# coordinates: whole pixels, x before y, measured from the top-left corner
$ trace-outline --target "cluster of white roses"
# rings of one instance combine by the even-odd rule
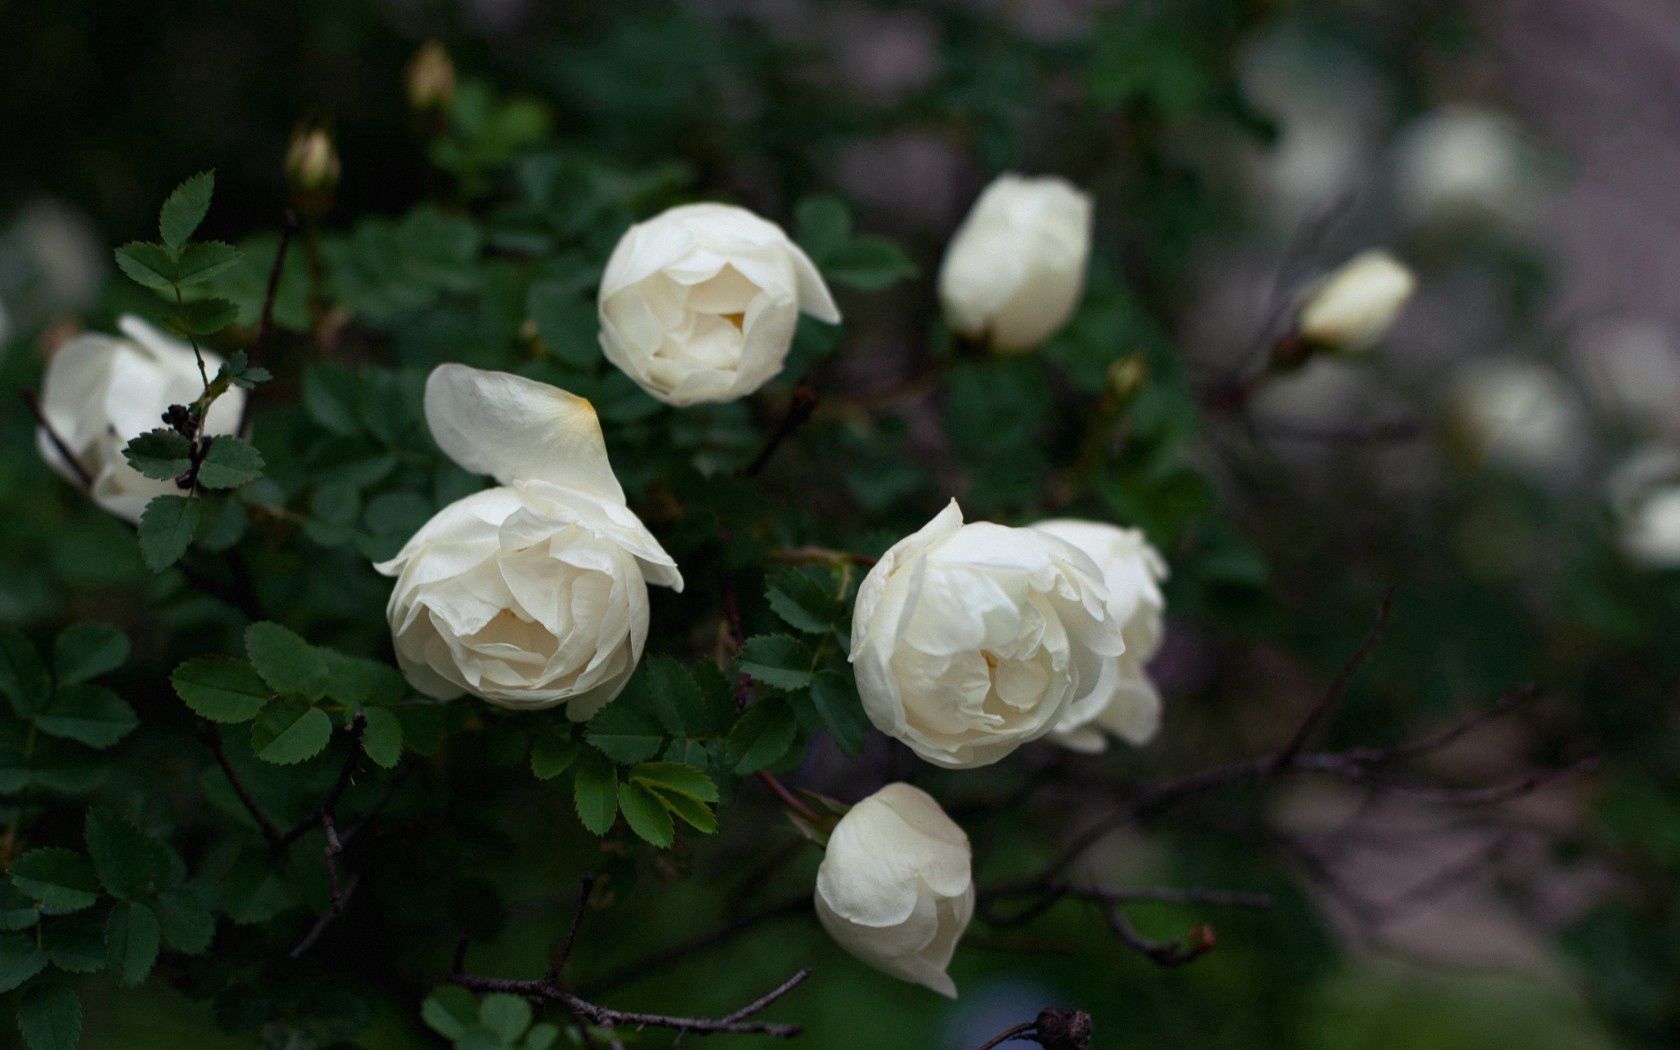
[[[678,566],[628,506],[609,462],[599,422],[587,399],[517,376],[446,363],[429,375],[424,398],[425,418],[441,450],[463,467],[499,483],[439,510],[379,572],[397,578],[387,609],[399,666],[415,689],[440,700],[468,694],[514,710],[562,706],[570,718],[583,721],[621,692],[642,655],[649,623],[648,583],[682,589]],[[1096,522],[1046,521],[1024,529],[964,520],[954,501],[924,528],[896,544],[867,575],[857,595],[850,652],[866,714],[877,727],[940,767],[971,768],[997,761],[1028,741],[1045,737],[1086,752],[1106,747],[1105,730],[1140,745],[1155,734],[1162,706],[1144,668],[1162,639],[1164,563],[1138,532]],[[651,394],[673,406],[740,398],[757,389],[782,369],[801,310],[832,324],[840,315],[814,263],[775,225],[737,207],[701,203],[672,209],[626,233],[605,268],[598,302],[603,353]],[[860,959],[896,976],[954,995],[945,969],[975,906],[968,839],[927,794],[906,784],[891,784],[851,808],[833,830],[816,884],[815,910],[835,939]],[[1004,351],[1028,348],[1051,336],[1069,318],[1081,294],[1091,235],[1090,199],[1063,181],[1005,175],[986,190],[950,245],[938,284],[951,327]],[[134,320],[123,321],[131,342],[89,335],[67,346],[49,368],[44,389],[47,420],[94,479],[95,498],[130,520],[167,483],[147,481],[123,461],[120,448],[168,407],[198,395],[192,351]],[[230,430],[239,414],[238,391],[217,402],[207,429]],[[60,470],[73,471],[43,431],[42,451]]]

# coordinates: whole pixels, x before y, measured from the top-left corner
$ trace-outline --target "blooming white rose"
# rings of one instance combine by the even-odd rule
[[[147,503],[155,496],[180,492],[172,481],[147,478],[129,465],[121,452],[130,440],[143,432],[163,427],[162,414],[172,404],[190,404],[203,393],[203,381],[191,346],[167,336],[138,317],[124,316],[118,322],[126,339],[91,333],[79,335],[62,346],[47,364],[40,392],[41,414],[91,480],[90,494],[102,508],[131,522],[138,522]],[[234,386],[211,404],[204,426],[207,435],[231,434],[237,427],[246,394]],[[36,434],[40,455],[58,473],[78,485],[82,479],[64,458],[44,427]],[[204,352],[205,369],[213,377],[223,362],[217,355]]]
[[[676,406],[728,401],[748,395],[779,373],[787,356],[801,310],[826,323],[838,323],[841,315],[815,265],[780,227],[741,208],[712,202],[675,207],[625,232],[608,261],[599,292],[600,343],[606,357],[655,398]]]
[[[1028,350],[1045,341],[1066,323],[1081,298],[1092,237],[1092,203],[1088,195],[1060,177],[1032,178],[1005,172],[985,188],[950,241],[939,273],[938,286],[947,322],[954,331],[969,338],[988,340],[995,349],[1009,351]]]
[[[817,875],[814,902],[817,918],[833,939],[856,958],[883,972],[954,998],[957,989],[945,970],[973,914],[976,892],[971,873],[971,849],[967,836],[927,793],[907,784],[893,782],[855,805],[834,827]]]
[[[677,566],[629,507],[609,463],[598,421],[589,401],[551,386],[508,374],[449,364],[435,368],[426,385],[424,413],[441,449],[465,469],[492,475],[503,484],[456,501],[438,512],[392,559],[374,568],[397,579],[387,609],[399,666],[415,689],[446,700],[466,692],[507,708],[538,709],[564,703],[572,719],[584,720],[621,692],[641,656],[649,621],[647,582],[682,590]]]
[[[1081,709],[1119,672],[1115,667],[1125,648],[1120,623],[1113,618],[1101,571],[1088,555],[1049,533],[981,522],[965,525],[955,500],[924,528],[894,545],[868,573],[855,600],[850,653],[863,706],[873,724],[929,761],[949,768],[970,768],[996,762],[1022,744],[1051,732],[1072,707]]]
[[[1387,252],[1372,249],[1353,258],[1317,285],[1304,300],[1298,314],[1298,329],[1303,338],[1332,352],[1354,354],[1371,349],[1385,337],[1417,287],[1413,272]]]
[[[1060,538],[1089,555],[1101,571],[1108,591],[1109,616],[1121,626],[1126,650],[1118,660],[1105,665],[1106,679],[1095,691],[1069,708],[1049,738],[1076,751],[1101,752],[1107,745],[1104,729],[1139,747],[1153,738],[1159,728],[1162,703],[1146,668],[1163,641],[1165,600],[1159,584],[1168,576],[1165,561],[1140,530],[1100,522],[1071,519],[1053,519],[1033,524],[1032,529]]]

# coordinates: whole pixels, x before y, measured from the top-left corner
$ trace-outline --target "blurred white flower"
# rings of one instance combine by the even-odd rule
[[[90,309],[97,301],[111,260],[91,221],[83,214],[49,198],[39,198],[21,207],[11,226],[0,239],[0,296],[19,328],[30,329],[66,314],[74,314]]]
[[[1300,307],[1297,324],[1301,336],[1311,343],[1336,353],[1355,354],[1370,350],[1386,336],[1417,287],[1413,272],[1387,252],[1371,249],[1353,258],[1328,276],[1310,291]]]
[[[640,659],[648,627],[647,582],[682,590],[682,580],[674,562],[628,506],[611,468],[597,418],[588,400],[519,376],[449,364],[433,370],[426,387],[424,412],[442,451],[468,471],[492,474],[501,484],[440,509],[392,559],[374,568],[397,579],[387,609],[399,666],[415,689],[446,700],[466,692],[508,709],[540,709],[565,703],[567,716],[582,721],[620,693]]]
[[[1071,519],[1053,519],[1037,523],[1030,528],[1062,539],[1088,555],[1100,569],[1108,592],[1108,615],[1122,627],[1125,650],[1120,659],[1104,664],[1105,680],[1090,694],[1069,707],[1049,738],[1076,751],[1099,752],[1107,748],[1105,730],[1138,747],[1148,743],[1157,733],[1161,718],[1161,698],[1146,668],[1164,641],[1164,596],[1159,585],[1167,578],[1167,563],[1140,530],[1123,528],[1109,523]]]
[[[1641,450],[1622,463],[1612,474],[1607,485],[1617,524],[1619,545],[1630,561],[1648,568],[1663,569],[1680,567],[1680,449],[1666,446],[1652,446]]]
[[[937,281],[947,322],[955,332],[970,338],[987,340],[996,350],[1015,351],[1032,349],[1054,335],[1070,318],[1082,295],[1092,236],[1092,204],[1089,196],[1067,181],[1056,177],[1031,178],[1006,172],[987,186],[951,239]]]
[[[1544,189],[1534,152],[1516,122],[1501,114],[1467,106],[1449,106],[1419,118],[1403,133],[1398,144],[1396,179],[1400,207],[1407,220],[1422,227],[1449,228],[1465,222],[1491,224],[1521,231],[1534,223],[1541,208]]]
[[[950,768],[970,768],[996,762],[1020,746],[1053,731],[1070,709],[1085,709],[1096,692],[1114,682],[1125,642],[1098,565],[1076,547],[1048,533],[981,522],[965,525],[955,500],[923,529],[895,544],[867,574],[855,602],[850,653],[865,711],[877,729],[905,743],[925,760]]]
[[[190,404],[203,393],[203,382],[191,346],[170,337],[135,316],[123,316],[118,324],[126,339],[91,333],[76,336],[57,350],[47,365],[40,392],[41,413],[92,481],[90,494],[102,508],[131,522],[138,522],[147,502],[155,496],[180,492],[172,481],[147,478],[129,465],[122,453],[128,441],[146,431],[163,427],[162,414],[172,404]],[[246,394],[235,386],[212,403],[203,430],[208,435],[231,434],[238,424]],[[81,480],[43,428],[38,429],[37,446],[45,462],[66,479],[80,485]],[[213,378],[222,361],[215,354],[204,352],[205,367]]]
[[[607,358],[653,396],[674,406],[735,400],[751,393],[782,371],[801,311],[829,324],[840,322],[840,313],[812,260],[776,225],[740,207],[704,203],[675,207],[626,231],[606,264],[599,293],[600,343]]]
[[[1650,428],[1680,428],[1680,348],[1669,331],[1655,323],[1617,320],[1588,328],[1576,343],[1575,354],[1594,402],[1623,421]]]
[[[1554,481],[1573,472],[1580,465],[1588,439],[1585,411],[1579,394],[1556,370],[1538,361],[1519,358],[1491,358],[1468,361],[1452,379],[1448,397],[1449,420],[1458,436],[1467,442],[1472,459],[1511,468],[1536,480]]]
[[[971,875],[971,849],[967,836],[927,793],[907,784],[891,783],[852,807],[832,830],[816,880],[813,906],[823,927],[838,944],[861,961],[888,974],[954,998],[957,989],[945,970],[973,914],[976,892]]]

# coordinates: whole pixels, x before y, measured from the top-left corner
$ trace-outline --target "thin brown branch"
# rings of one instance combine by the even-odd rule
[[[810,907],[810,898],[807,894],[730,919],[714,930],[625,965],[601,978],[585,984],[580,990],[587,995],[595,995],[664,969],[676,962],[733,939],[771,920],[803,912]]]
[[[1129,924],[1117,905],[1110,904],[1101,908],[1111,930],[1121,942],[1163,967],[1176,967],[1185,965],[1205,955],[1215,947],[1217,939],[1212,927],[1206,924],[1199,924],[1191,929],[1182,940],[1158,941],[1142,935]]]
[[[248,364],[255,367],[261,362],[273,325],[273,316],[286,256],[293,236],[299,225],[296,214],[288,208],[285,216],[275,257],[268,275],[263,306],[260,314],[257,332],[248,355]],[[234,433],[245,434],[253,399],[248,396],[241,407],[240,417]]]
[[[558,981],[572,952],[596,879],[594,873],[587,873],[582,877],[578,901],[568,931],[562,944],[551,963],[547,976],[550,981]]]
[[[822,817],[796,796],[773,774],[765,770],[760,770],[757,775],[765,783],[787,808],[809,822],[818,824],[822,821]]]
[[[1344,694],[1353,676],[1370,653],[1381,641],[1389,619],[1395,588],[1390,585],[1381,600],[1376,620],[1363,639],[1343,665],[1321,698],[1300,725],[1291,739],[1274,757],[1271,767],[1273,771],[1286,767],[1302,749],[1314,731]]]
[[[238,799],[257,824],[272,851],[278,853],[283,851],[286,843],[274,822],[257,803],[231,764],[221,740],[219,732],[213,725],[206,731],[206,741]]]
[[[810,418],[818,403],[818,397],[814,389],[807,384],[801,383],[795,387],[790,404],[756,456],[743,472],[746,477],[756,477],[765,467],[778,449],[795,430]]]
[[[91,491],[94,479],[87,469],[81,464],[62,437],[48,419],[34,390],[19,390],[19,396],[28,408],[60,457],[71,470],[84,490]]]
[[[1023,1022],[1007,1029],[988,1040],[977,1049],[980,1050],[991,1050],[1005,1043],[1018,1040],[1036,1042],[1036,1026],[1034,1022]]]
[[[779,1038],[790,1038],[800,1033],[800,1026],[748,1019],[783,998],[809,977],[811,969],[803,968],[776,988],[746,1005],[720,1018],[695,1018],[610,1008],[584,999],[551,979],[523,980],[484,977],[458,973],[449,975],[449,982],[473,991],[511,994],[537,1001],[556,1001],[577,1018],[608,1028],[620,1026],[656,1027],[699,1036],[720,1034],[763,1035]]]

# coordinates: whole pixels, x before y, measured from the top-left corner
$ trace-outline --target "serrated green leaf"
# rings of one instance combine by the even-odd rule
[[[329,665],[321,652],[294,632],[278,624],[265,621],[249,625],[245,634],[247,654],[259,674],[278,693],[316,700],[324,697],[329,679]]]
[[[54,920],[43,924],[42,944],[50,964],[63,971],[73,973],[92,973],[104,969],[106,962],[105,928],[103,924],[90,915],[85,914]]]
[[[737,659],[737,668],[756,680],[773,688],[791,691],[807,687],[812,679],[813,656],[803,643],[788,635],[773,634],[756,636],[748,639],[742,646]]]
[[[64,847],[41,847],[22,854],[13,864],[10,871],[11,881],[17,888],[35,899],[44,914],[68,914],[93,905],[98,898],[98,883],[92,867],[85,858]]]
[[[591,745],[619,763],[630,764],[651,758],[663,747],[666,734],[655,716],[639,707],[632,696],[622,695],[615,701],[608,704],[591,718],[585,729],[585,737]]]
[[[817,675],[811,686],[811,697],[815,708],[830,734],[844,753],[855,756],[861,749],[866,718],[856,691],[855,681],[850,675],[838,671],[828,670]]]
[[[703,834],[712,834],[718,829],[717,817],[707,805],[691,797],[651,789],[655,793],[670,812]]]
[[[163,245],[139,241],[127,243],[115,250],[115,260],[125,275],[145,287],[161,291],[173,288],[178,271],[176,257]]]
[[[159,229],[164,244],[173,249],[178,249],[187,242],[207,214],[214,188],[214,171],[205,171],[190,177],[177,186],[160,208]]]
[[[805,633],[822,634],[833,628],[843,611],[841,603],[835,596],[832,589],[805,572],[797,569],[783,569],[770,576],[766,590],[766,598],[771,610],[791,626]]]
[[[28,640],[16,631],[0,629],[0,693],[4,693],[19,718],[29,719],[46,704],[51,695],[51,679],[38,651]]]
[[[480,1005],[479,1020],[506,1044],[511,1044],[521,1036],[532,1023],[532,1008],[526,1000],[520,997],[504,993],[493,993],[484,997]]]
[[[175,271],[176,282],[182,286],[188,286],[212,280],[239,263],[243,254],[231,245],[221,242],[211,241],[190,244],[180,251]]]
[[[646,788],[635,782],[618,784],[618,805],[632,831],[641,838],[661,849],[669,847],[674,835],[674,828],[670,816],[661,800]]]
[[[201,508],[199,501],[176,495],[161,495],[153,498],[146,505],[139,525],[138,536],[142,557],[147,567],[154,572],[161,572],[178,561],[188,548],[198,525]]]
[[[80,997],[68,985],[55,981],[42,981],[32,985],[23,992],[18,1008],[18,1024],[30,1050],[75,1050],[80,1042],[82,1011]]]
[[[735,773],[743,775],[753,773],[772,765],[784,756],[793,742],[797,727],[794,716],[785,703],[777,701],[762,701],[745,710],[727,737],[726,750]]]
[[[60,632],[54,642],[54,670],[57,681],[62,686],[86,681],[115,669],[126,661],[130,652],[130,641],[117,627],[103,623],[87,622],[74,624]]]
[[[691,766],[673,762],[647,762],[636,766],[629,771],[628,777],[632,781],[668,794],[672,793],[690,797],[702,802],[715,803],[720,800],[716,785],[700,770]]]
[[[568,768],[577,758],[580,750],[577,741],[567,738],[545,736],[538,739],[532,746],[531,767],[533,775],[540,780],[552,779]]]
[[[603,836],[612,828],[617,810],[617,777],[615,769],[607,759],[592,753],[584,755],[578,766],[574,780],[574,801],[580,820],[587,829],[598,836]]]
[[[421,1018],[426,1025],[446,1039],[457,1040],[478,1020],[478,1003],[470,992],[457,986],[449,985],[437,988],[421,1005]]]
[[[237,437],[222,435],[212,439],[199,468],[198,482],[205,487],[212,489],[229,489],[249,483],[262,475],[265,465],[264,457],[253,445]]]
[[[36,725],[40,731],[54,737],[73,740],[97,749],[109,748],[137,727],[138,717],[129,705],[109,689],[86,683],[80,683],[59,689],[47,707],[37,718]]]
[[[392,705],[401,701],[408,693],[408,686],[399,671],[380,661],[345,655],[334,650],[317,647],[317,651],[329,669],[325,696],[353,707],[362,707],[370,705]]]
[[[376,707],[367,707],[362,712],[367,722],[361,739],[363,750],[376,764],[386,769],[394,768],[400,760],[403,740],[402,723],[392,710]]]
[[[251,725],[251,749],[258,758],[276,765],[292,765],[306,760],[318,754],[326,747],[333,730],[332,720],[327,713],[300,700],[284,698],[266,707]]]
[[[159,854],[156,844],[123,816],[101,809],[89,810],[85,823],[84,836],[96,874],[107,891],[118,898],[130,899],[146,895],[159,873],[157,867]]]
[[[123,449],[123,455],[128,464],[141,474],[157,480],[169,480],[186,471],[190,465],[191,446],[188,438],[171,429],[159,428],[142,433],[130,440]]]
[[[189,708],[202,717],[218,723],[237,724],[254,718],[273,695],[273,690],[249,663],[224,656],[208,656],[191,659],[177,667],[171,678],[176,692]]]
[[[155,913],[143,903],[122,903],[112,910],[106,928],[106,948],[108,965],[119,982],[126,986],[139,985],[149,975],[158,955],[161,939],[161,926]]]
[[[47,964],[46,954],[35,942],[33,937],[15,933],[0,935],[0,993],[12,991],[43,970]]]
[[[213,939],[215,930],[215,917],[198,887],[183,885],[163,891],[153,903],[160,925],[163,940],[173,949],[189,954],[198,954],[208,949]]]
[[[11,931],[26,929],[34,925],[40,916],[35,901],[9,882],[0,882],[0,930]]]
[[[721,737],[727,734],[737,714],[736,699],[736,685],[733,676],[709,661],[699,661],[688,669],[699,690],[701,700],[694,710],[685,713],[685,727],[688,735],[694,737]]]
[[[238,317],[238,305],[224,299],[213,298],[188,302],[179,306],[164,318],[164,328],[182,337],[209,336],[233,323]]]

